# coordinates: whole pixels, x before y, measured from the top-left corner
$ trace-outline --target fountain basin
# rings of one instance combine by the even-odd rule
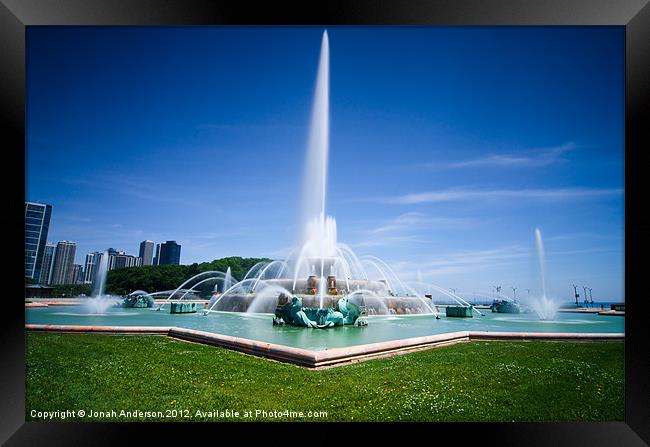
[[[490,313],[480,318],[448,318],[443,315],[438,321],[433,315],[401,315],[367,316],[368,326],[363,328],[347,325],[324,330],[315,329],[311,330],[290,325],[272,326],[272,313],[263,314],[224,312],[213,312],[205,316],[201,312],[179,315],[166,312],[157,312],[153,309],[129,309],[109,307],[105,312],[100,314],[89,312],[84,305],[71,306],[54,306],[25,309],[27,324],[53,325],[108,326],[178,327],[256,340],[261,343],[271,343],[313,350],[322,350],[439,334],[461,331],[514,332],[537,333],[624,333],[624,317],[600,316],[596,314],[568,313],[558,313],[555,321],[541,321],[529,314],[510,314]]]

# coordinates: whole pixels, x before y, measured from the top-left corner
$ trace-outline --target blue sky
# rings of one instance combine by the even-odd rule
[[[339,240],[352,246],[357,253],[376,255],[391,264],[406,279],[422,279],[463,292],[489,292],[492,286],[540,289],[534,246],[534,229],[540,227],[545,241],[548,290],[557,297],[571,299],[571,284],[592,286],[595,300],[623,299],[624,32],[622,27],[454,28],[400,27],[330,27],[331,87],[331,127],[327,211],[337,219]],[[112,247],[136,254],[140,240],[174,240],[182,244],[181,262],[187,264],[233,255],[282,257],[296,241],[300,185],[322,30],[317,27],[134,28],[28,27],[26,199],[53,204],[49,241],[76,240],[78,264],[88,252]]]

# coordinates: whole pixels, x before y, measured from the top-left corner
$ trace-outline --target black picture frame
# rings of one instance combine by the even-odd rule
[[[24,305],[18,297],[24,287],[19,259],[24,255],[23,205],[25,178],[25,38],[27,26],[44,25],[428,25],[434,26],[543,25],[612,25],[625,27],[626,82],[625,107],[625,264],[626,313],[625,330],[625,422],[573,423],[422,424],[356,425],[342,438],[327,433],[342,426],[322,425],[307,442],[367,442],[373,436],[391,432],[419,443],[409,433],[415,430],[424,435],[423,442],[498,442],[502,445],[643,445],[650,442],[650,351],[647,346],[648,326],[645,322],[643,287],[650,222],[644,211],[645,204],[643,155],[650,147],[645,127],[650,123],[650,7],[647,0],[501,0],[387,1],[365,0],[347,1],[271,2],[184,0],[0,0],[0,87],[3,155],[11,161],[2,174],[7,211],[1,214],[7,245],[6,277],[12,286],[2,297],[0,392],[0,441],[12,445],[76,444],[111,445],[132,441],[135,434],[145,434],[149,441],[169,440],[171,435],[180,434],[193,443],[201,439],[196,430],[207,430],[223,435],[224,431],[243,430],[272,438],[289,430],[284,424],[264,424],[253,431],[250,424],[83,424],[25,422],[25,354]],[[289,442],[293,436],[281,436],[275,442]],[[225,442],[225,438],[214,438],[214,442]]]

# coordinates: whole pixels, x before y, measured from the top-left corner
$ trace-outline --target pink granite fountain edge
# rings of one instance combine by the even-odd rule
[[[226,335],[190,329],[174,327],[120,326],[90,326],[25,324],[27,332],[51,332],[55,333],[104,334],[163,335],[187,341],[223,347],[232,350],[311,368],[315,368],[365,360],[396,353],[404,353],[412,350],[435,347],[470,340],[531,340],[582,341],[619,341],[625,338],[623,333],[543,333],[463,331],[346,347],[321,350],[310,350]]]

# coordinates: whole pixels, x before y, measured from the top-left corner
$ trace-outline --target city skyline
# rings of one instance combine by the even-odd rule
[[[71,240],[75,238],[66,238],[59,240],[48,238],[49,229],[53,206],[54,205],[37,201],[33,201],[25,200],[26,212],[26,232],[32,231],[30,225],[39,227],[38,231],[39,235],[38,240],[42,240],[44,248],[55,247],[58,242],[76,242]],[[153,256],[153,249],[156,242],[148,239],[139,242],[139,257],[143,258],[143,265],[151,265],[151,260]],[[128,250],[117,249],[114,248],[115,244],[109,244],[109,247],[92,250],[91,252],[115,251],[120,252],[125,252]],[[31,245],[37,245],[29,241],[31,235],[27,234],[26,246],[27,258],[29,259],[31,251],[35,251],[28,246]],[[29,271],[35,272],[43,264],[34,261],[30,263]],[[36,219],[33,215],[35,207],[43,209],[38,211],[38,223],[31,223],[30,219]],[[150,259],[149,264],[145,263],[145,259]],[[44,226],[43,231],[39,228]],[[168,242],[176,242],[174,241],[165,241]],[[28,275],[26,270],[26,277]]]
[[[26,200],[26,272],[25,276],[32,278],[35,273],[46,264],[44,258],[46,255],[45,251],[50,247],[54,247],[61,242],[66,242],[77,243],[69,238],[57,241],[48,237],[48,232],[53,208],[52,204],[43,203],[38,201],[30,201]],[[171,243],[180,247],[173,253],[169,259],[165,258],[162,264],[169,263],[180,263],[181,244],[176,244],[175,240],[168,240],[156,244],[155,241],[148,239],[138,242],[138,256],[132,255],[127,256],[142,258],[142,265],[159,265],[153,262],[156,259],[154,255],[154,248],[160,250],[160,246]],[[125,255],[127,251],[123,246],[118,249],[114,249],[115,244],[109,244],[109,247],[92,250],[85,255],[80,252],[75,252],[73,260],[76,266],[77,256],[87,256],[94,253],[113,252],[118,252]],[[28,233],[32,231],[30,225],[38,227],[38,243],[30,242],[31,238],[35,238]],[[29,215],[34,213],[34,206],[48,211],[39,211],[38,224],[29,222],[35,218]],[[36,252],[38,250],[30,248],[33,245],[41,245],[40,251],[43,252],[37,256],[42,261],[38,263]],[[40,226],[46,227],[41,234]],[[47,223],[43,223],[46,219]],[[49,262],[53,262],[52,258]]]
[[[122,268],[150,265],[180,264],[181,246],[174,241],[167,241],[156,244],[150,240],[141,241],[140,245],[139,256],[130,255],[124,250],[118,250],[111,247],[86,254],[83,263],[77,263],[76,258],[83,255],[76,250],[77,246],[76,241],[62,240],[55,244],[49,242],[48,238],[53,206],[45,203],[25,201],[25,278],[44,285],[83,284],[93,284],[97,273],[96,267],[100,264],[101,256],[108,255],[107,267],[109,271]],[[157,249],[157,255],[153,259],[153,251],[155,245]],[[161,246],[163,254],[160,256]]]
[[[376,255],[390,263],[407,280],[423,279],[466,292],[488,291],[496,284],[538,287],[533,230],[541,228],[546,248],[549,292],[560,297],[570,297],[570,283],[592,284],[598,299],[623,299],[623,31],[614,28],[554,29],[367,29],[336,27],[329,29],[331,45],[331,141],[327,209],[338,221],[339,238],[361,253]],[[282,258],[295,243],[296,185],[300,182],[321,28],[235,29],[28,30],[28,197],[57,205],[50,240],[77,237],[81,253],[115,245],[134,253],[144,238],[158,241],[175,240],[182,244],[184,265],[230,256]],[[61,114],[55,104],[66,104],[67,114]],[[98,47],[105,55],[95,61]]]

